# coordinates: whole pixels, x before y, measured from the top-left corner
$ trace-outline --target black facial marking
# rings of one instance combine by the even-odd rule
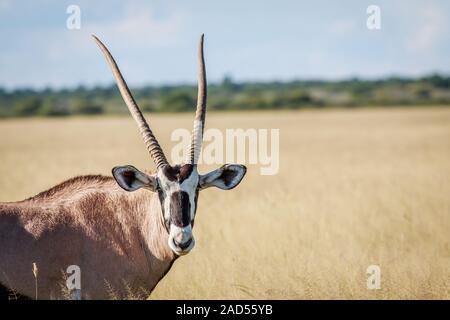
[[[169,180],[171,181],[175,181],[177,180],[176,178],[177,174],[179,171],[179,166],[165,166],[163,169],[164,176]]]
[[[193,170],[193,165],[189,164],[186,164],[182,166],[177,165],[173,166],[168,166],[164,167],[163,172],[167,179],[171,181],[177,181],[181,183],[189,177]]]
[[[188,194],[183,191],[175,192],[171,195],[170,202],[171,208],[170,217],[164,221],[167,230],[169,232],[170,222],[179,227],[185,227],[191,223],[190,213],[191,207]],[[184,164],[186,165],[165,166],[163,169],[163,174],[169,181],[181,183],[190,177],[193,171],[194,167],[192,164]],[[158,193],[163,215],[165,218],[164,207],[164,203],[166,196],[162,190],[159,190]]]
[[[183,165],[180,169],[179,176],[179,181],[180,183],[187,179],[191,174],[193,170],[193,165],[189,164],[185,164],[187,165]]]
[[[183,191],[178,192],[174,192],[171,196],[171,215],[170,219],[173,224],[178,227],[185,227],[189,225],[191,221],[190,216],[190,209],[191,211],[189,197],[187,193]]]

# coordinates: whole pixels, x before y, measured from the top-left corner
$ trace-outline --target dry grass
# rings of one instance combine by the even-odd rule
[[[280,128],[281,148],[281,170],[277,176],[260,176],[258,167],[251,166],[247,177],[237,189],[227,192],[216,190],[205,190],[200,198],[195,230],[197,246],[192,253],[176,262],[172,270],[154,291],[152,298],[275,298],[355,298],[450,298],[450,109],[417,108],[408,110],[398,108],[390,110],[323,111],[209,114],[207,128]],[[0,121],[0,201],[18,200],[32,195],[74,175],[92,173],[108,174],[114,165],[133,164],[140,168],[152,167],[131,117],[58,119],[12,120]],[[158,115],[151,118],[152,125],[166,148],[172,145],[169,140],[171,130],[180,127],[190,128],[193,115]],[[380,265],[382,273],[381,290],[366,290],[366,268],[372,264]]]

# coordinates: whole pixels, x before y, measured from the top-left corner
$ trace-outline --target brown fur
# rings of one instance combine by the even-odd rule
[[[160,204],[156,194],[144,189],[133,192],[126,192],[117,185],[113,178],[101,176],[84,176],[71,179],[29,199],[14,203],[0,203],[0,283],[24,296],[35,297],[35,282],[32,272],[32,262],[36,263],[39,269],[38,280],[38,299],[63,298],[61,287],[65,282],[63,274],[69,265],[78,265],[81,269],[81,289],[82,299],[110,299],[112,290],[117,297],[125,297],[129,288],[136,292],[151,292],[161,278],[165,275],[176,258],[166,243],[168,236],[163,224]]]

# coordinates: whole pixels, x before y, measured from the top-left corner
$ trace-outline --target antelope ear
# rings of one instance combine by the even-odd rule
[[[203,189],[214,186],[224,190],[229,190],[234,188],[240,183],[244,176],[246,172],[247,168],[243,165],[230,164],[226,164],[220,168],[213,171],[207,174],[200,176],[199,185],[200,189]]]
[[[140,171],[131,165],[125,166],[117,166],[112,169],[112,174],[118,184],[122,188],[127,191],[134,191],[139,189],[144,188],[148,189],[152,191],[156,191],[157,187],[157,179],[153,176],[148,175]]]

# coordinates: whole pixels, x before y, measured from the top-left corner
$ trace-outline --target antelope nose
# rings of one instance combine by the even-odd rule
[[[175,239],[174,242],[179,248],[183,250],[189,247],[189,246],[192,242],[192,238],[190,238],[186,241],[182,242],[177,242]]]

